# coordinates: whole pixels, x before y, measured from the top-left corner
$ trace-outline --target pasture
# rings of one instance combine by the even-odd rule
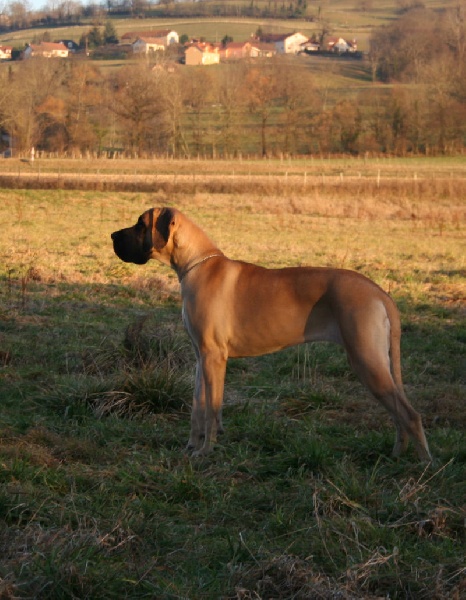
[[[465,593],[466,405],[465,401],[466,167],[462,159],[364,160],[300,160],[217,161],[39,160],[32,165],[13,159],[0,163],[0,556],[0,597],[5,598],[123,598],[206,599],[413,598],[460,599]],[[403,318],[402,363],[407,396],[423,418],[435,463],[427,468],[417,463],[413,449],[397,461],[389,457],[395,433],[388,418],[353,375],[340,348],[327,344],[298,347],[267,357],[230,361],[227,373],[224,418],[226,430],[212,456],[196,461],[182,452],[188,436],[194,357],[181,324],[178,282],[170,269],[152,262],[143,267],[121,263],[113,253],[110,232],[133,223],[144,209],[160,205],[177,206],[204,228],[228,256],[272,267],[305,264],[351,268],[370,276],[395,298]]]

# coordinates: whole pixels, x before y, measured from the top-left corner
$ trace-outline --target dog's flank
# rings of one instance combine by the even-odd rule
[[[183,304],[183,321],[192,341],[197,360],[190,436],[187,447],[196,455],[208,454],[221,426],[221,411],[227,358],[261,355],[306,342],[327,341],[338,343],[345,348],[350,364],[362,382],[372,394],[389,412],[397,429],[393,453],[396,457],[406,448],[411,438],[421,460],[428,462],[431,458],[420,417],[404,395],[400,363],[400,342],[401,332],[399,315],[393,300],[374,282],[360,274],[349,270],[311,267],[294,267],[271,269],[227,258],[202,230],[178,210],[170,208],[153,208],[142,214],[135,225],[112,234],[115,253],[124,261],[144,264],[150,259],[155,258],[174,269],[180,281]]]

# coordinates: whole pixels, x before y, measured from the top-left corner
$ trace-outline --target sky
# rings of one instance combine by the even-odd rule
[[[47,5],[53,4],[53,0],[27,0],[31,10],[37,10],[42,8]],[[77,0],[79,4],[85,4],[85,2],[81,2],[80,0]],[[9,0],[6,0],[7,5],[9,2]]]
[[[44,6],[53,4],[54,0],[26,0],[28,7],[32,10],[37,10],[43,8]],[[7,10],[10,3],[14,2],[14,0],[0,0],[0,9]],[[84,5],[88,3],[88,0],[75,0],[80,4]],[[61,0],[55,0],[56,4]]]
[[[33,10],[37,10],[41,8],[46,4],[45,0],[29,0],[28,4],[32,11]]]

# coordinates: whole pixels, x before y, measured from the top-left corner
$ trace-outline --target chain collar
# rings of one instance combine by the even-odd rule
[[[203,258],[197,262],[196,262],[187,268],[184,272],[179,278],[180,283],[189,272],[198,266],[210,259],[216,257],[218,257],[225,256],[221,253],[213,253]]]

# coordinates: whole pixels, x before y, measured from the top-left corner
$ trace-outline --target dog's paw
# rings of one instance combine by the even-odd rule
[[[195,451],[199,451],[205,444],[205,436],[203,435],[199,435],[193,436],[191,435],[189,439],[186,447],[185,450],[186,453],[191,453]]]
[[[192,458],[201,458],[207,456],[212,453],[212,448],[203,446],[203,447],[197,450],[195,450],[191,453]]]

